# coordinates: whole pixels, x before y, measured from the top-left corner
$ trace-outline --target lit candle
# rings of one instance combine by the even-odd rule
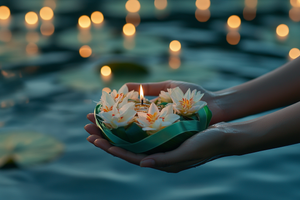
[[[143,89],[141,84],[140,86],[140,97],[141,105],[143,105],[144,101],[144,94]]]

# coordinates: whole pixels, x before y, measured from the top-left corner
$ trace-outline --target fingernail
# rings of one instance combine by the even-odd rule
[[[98,136],[94,135],[90,135],[87,139],[90,143],[94,143],[95,140],[99,138]]]
[[[140,162],[140,166],[143,167],[154,167],[155,165],[155,161],[152,159],[145,159],[147,160],[143,160]]]

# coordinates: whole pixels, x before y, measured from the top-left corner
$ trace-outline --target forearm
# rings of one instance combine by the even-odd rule
[[[224,90],[216,92],[216,96],[215,101],[223,111],[226,117],[223,121],[227,121],[254,114],[259,113],[264,111],[284,106],[289,105],[296,102],[300,100],[300,57],[271,72],[267,74],[245,83],[238,86],[234,87]]]
[[[300,102],[297,103],[285,108],[278,111],[251,121],[236,123],[229,125],[234,131],[228,132],[228,138],[229,143],[232,148],[230,153],[240,155],[268,149],[280,147],[297,143],[300,143]]]

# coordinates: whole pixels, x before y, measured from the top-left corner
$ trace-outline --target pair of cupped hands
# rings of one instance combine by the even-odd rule
[[[218,104],[218,100],[213,92],[207,91],[198,85],[190,83],[178,81],[164,81],[166,82],[151,83],[142,84],[147,96],[158,96],[161,91],[167,91],[167,88],[173,88],[178,87],[185,93],[188,89],[200,91],[205,94],[202,99],[207,102],[209,108],[212,112],[211,126],[207,129],[196,134],[187,140],[174,150],[168,152],[153,154],[152,155],[138,154],[133,153],[119,147],[111,145],[107,140],[102,137],[100,129],[95,125],[95,121],[93,113],[88,113],[87,118],[93,123],[85,125],[85,130],[91,135],[86,139],[91,143],[112,155],[120,158],[126,161],[139,166],[152,168],[168,172],[179,172],[183,170],[198,166],[212,160],[223,156],[228,155],[226,139],[226,134],[229,128],[227,123],[215,123],[223,121],[227,118]],[[129,91],[133,90],[138,91],[140,84],[138,83],[126,83]]]

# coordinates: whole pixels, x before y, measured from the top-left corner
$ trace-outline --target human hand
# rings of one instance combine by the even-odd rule
[[[222,123],[215,125],[206,130],[194,135],[177,148],[174,150],[168,152],[149,155],[141,154],[136,154],[112,145],[105,139],[101,135],[100,129],[94,124],[89,124],[85,126],[86,131],[92,135],[86,139],[91,143],[105,151],[128,162],[144,167],[148,167],[163,171],[175,173],[184,170],[195,167],[220,157],[230,154],[233,149],[228,140],[229,135],[226,127],[227,123]],[[93,114],[91,113],[86,116],[87,118],[94,123],[95,123]]]
[[[130,92],[132,90],[139,91],[139,88],[140,84],[143,86],[144,91],[145,95],[152,96],[159,96],[161,90],[162,91],[167,91],[168,88],[173,88],[178,87],[184,92],[186,92],[189,88],[192,90],[196,89],[198,91],[202,91],[200,92],[205,93],[202,99],[207,102],[207,106],[208,106],[212,113],[212,118],[210,124],[214,124],[218,122],[225,121],[227,120],[227,117],[223,111],[221,107],[219,96],[217,95],[213,92],[206,90],[200,86],[196,84],[186,82],[169,80],[169,81],[160,82],[154,83],[129,83],[126,84]]]

